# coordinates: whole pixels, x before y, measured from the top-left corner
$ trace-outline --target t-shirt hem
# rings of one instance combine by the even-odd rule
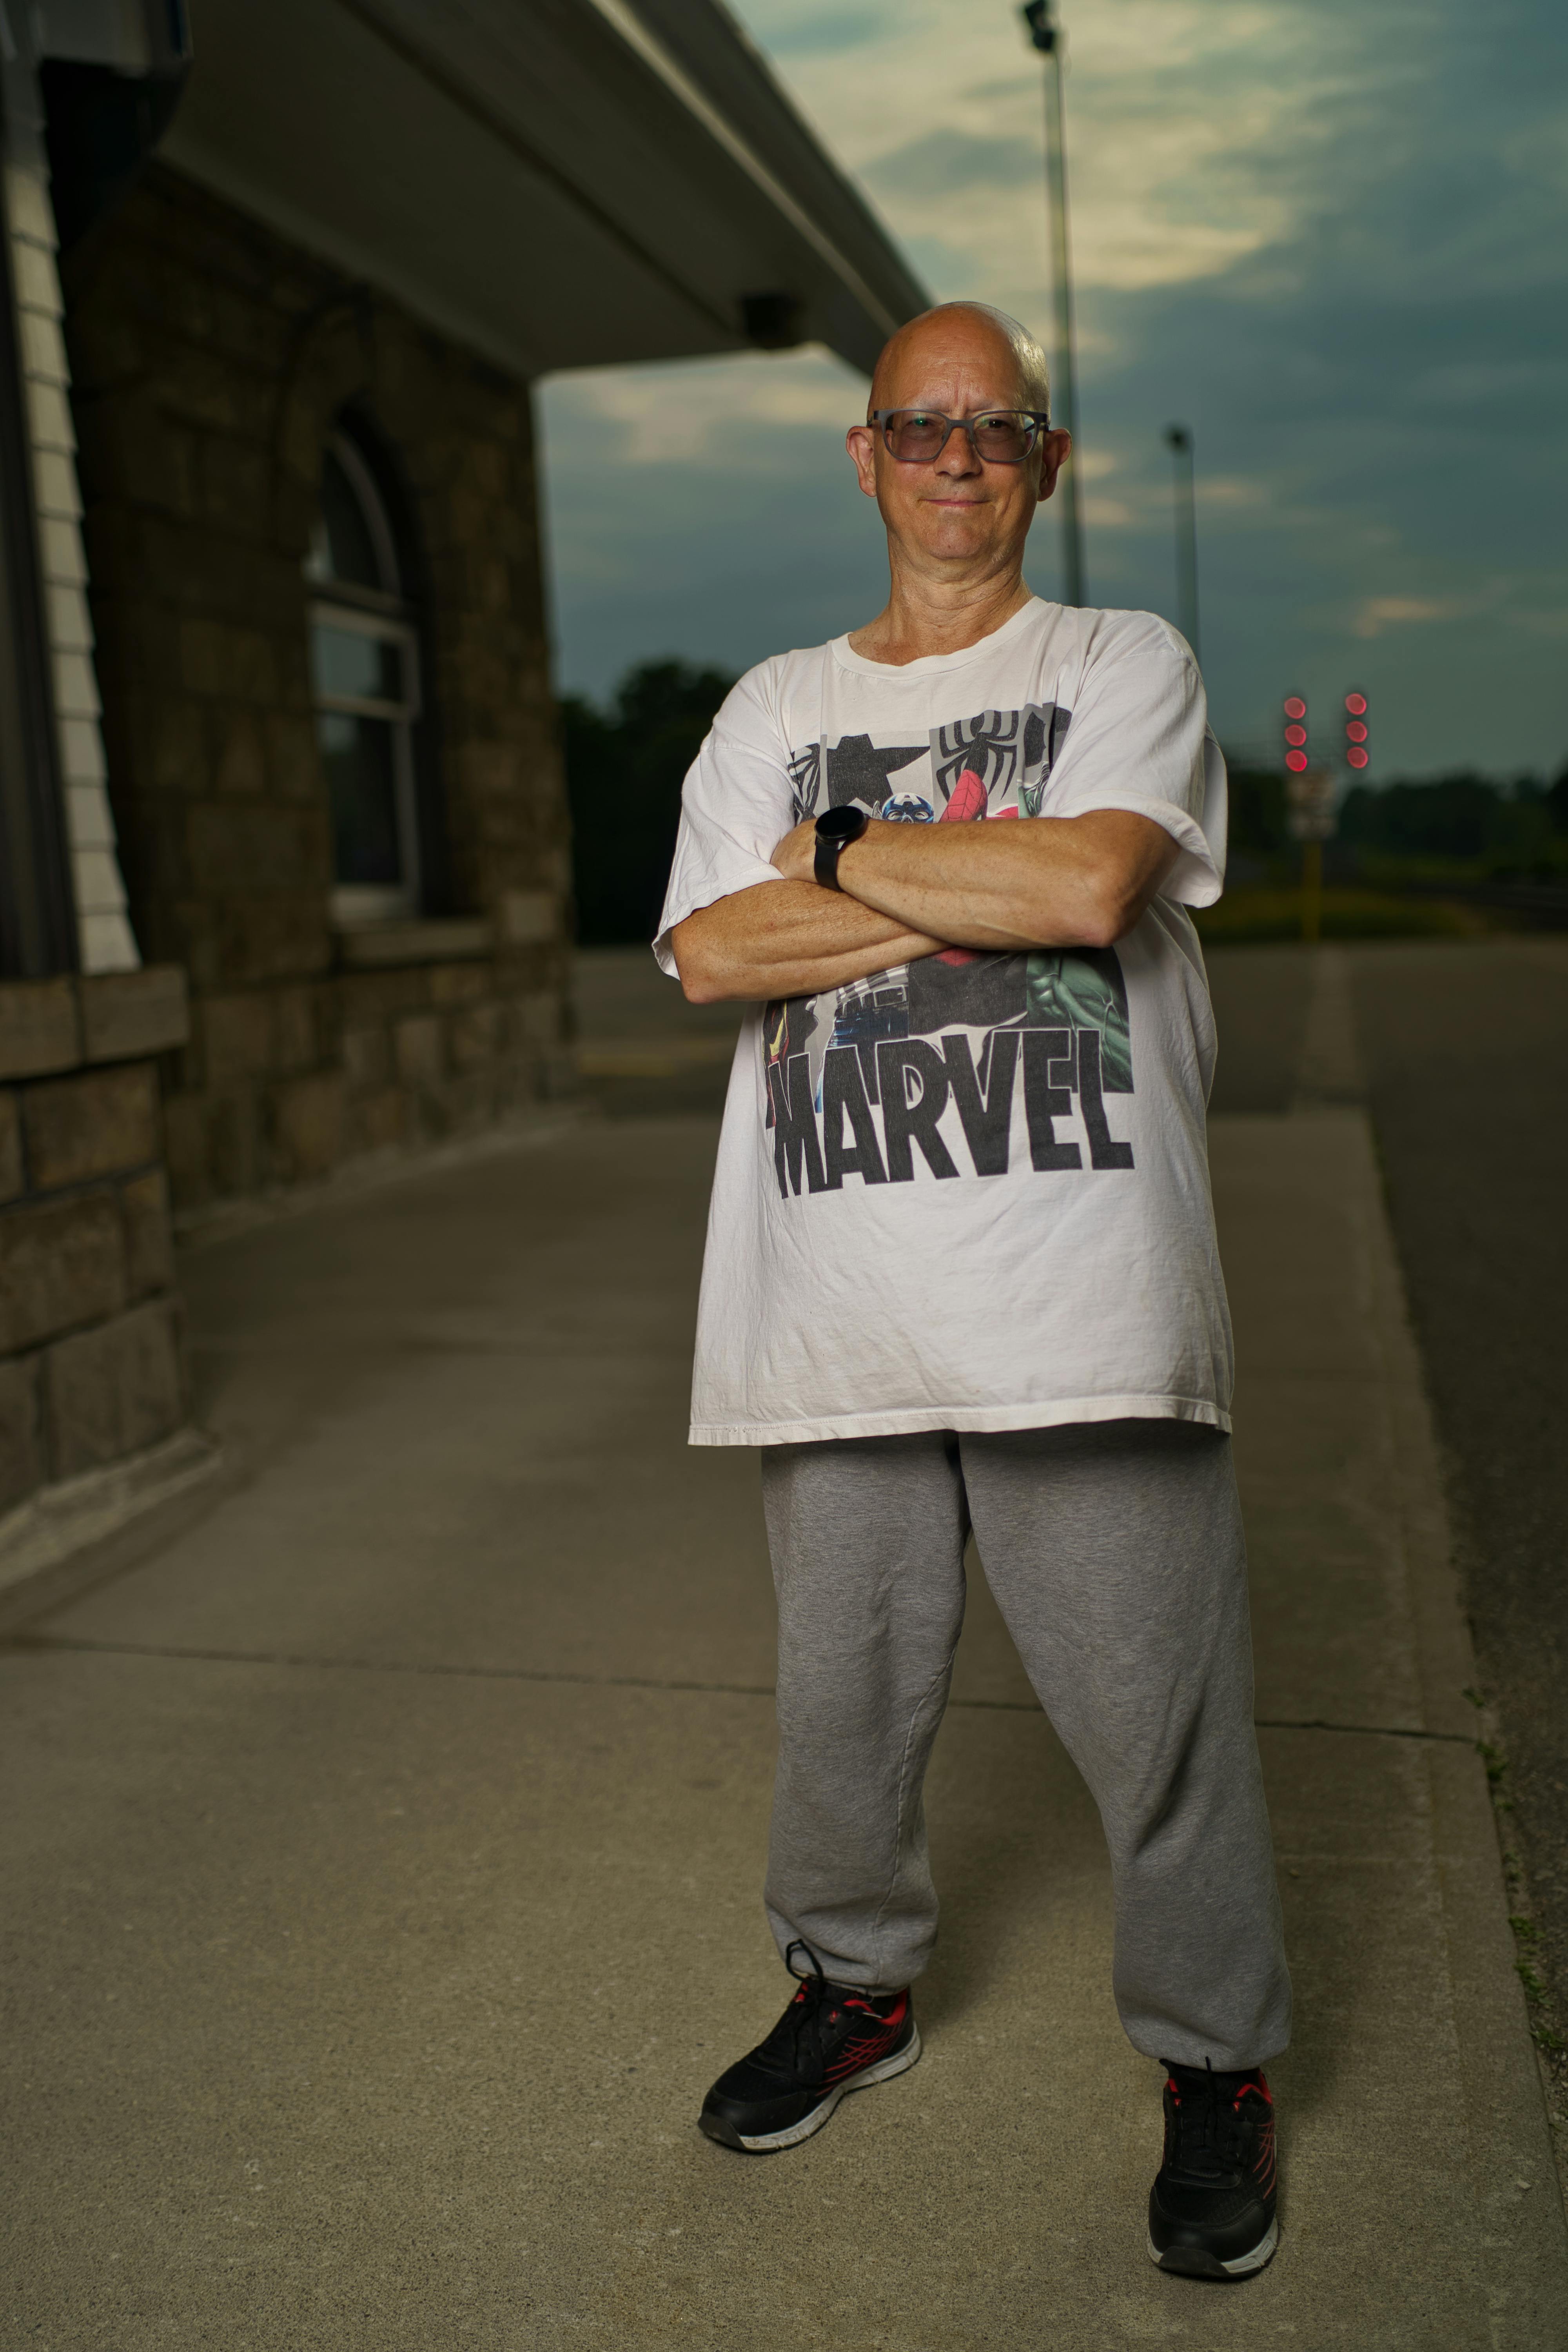
[[[1171,1395],[1125,1394],[1036,1402],[1012,1405],[905,1409],[804,1421],[752,1423],[692,1423],[689,1433],[689,1444],[707,1446],[760,1446],[893,1435],[941,1430],[979,1433],[1140,1418],[1174,1419],[1210,1426],[1228,1434],[1233,1427],[1229,1412],[1212,1401]]]

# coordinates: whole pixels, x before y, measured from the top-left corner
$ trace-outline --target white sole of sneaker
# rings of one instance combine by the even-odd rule
[[[753,2137],[739,2136],[741,2147],[749,2152],[773,2152],[798,2145],[825,2126],[844,2096],[892,2078],[912,2067],[922,2053],[918,2024],[908,2046],[836,2087],[801,2121],[782,2133]]]
[[[1255,2274],[1267,2265],[1277,2250],[1279,2240],[1278,2220],[1273,2219],[1264,2237],[1244,2255],[1226,2263],[1203,2249],[1175,2245],[1162,2252],[1149,2237],[1146,2248],[1152,2262],[1169,2274],[1215,2280],[1239,2280]]]

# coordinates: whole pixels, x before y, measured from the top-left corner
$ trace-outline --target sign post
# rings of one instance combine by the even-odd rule
[[[1301,908],[1301,938],[1306,943],[1316,943],[1321,936],[1322,843],[1336,832],[1335,780],[1332,771],[1323,766],[1309,766],[1287,773],[1288,822],[1290,835],[1303,844]]]

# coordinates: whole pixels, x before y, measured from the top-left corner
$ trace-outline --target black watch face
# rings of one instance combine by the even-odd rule
[[[819,837],[828,841],[847,842],[858,838],[867,826],[868,819],[865,812],[852,803],[831,808],[817,818],[816,829]]]

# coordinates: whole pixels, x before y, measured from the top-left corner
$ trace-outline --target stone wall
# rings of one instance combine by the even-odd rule
[[[39,1487],[116,1463],[171,1436],[185,1414],[178,1304],[174,1293],[169,1195],[163,1165],[158,1058],[183,1049],[188,1034],[184,974],[164,967],[132,974],[0,984],[0,1515],[23,1503]]]
[[[144,956],[184,967],[192,993],[191,1041],[170,1066],[165,1108],[169,1171],[179,1207],[321,1176],[346,1159],[485,1125],[565,1086],[566,814],[549,680],[529,390],[161,166],[66,265],[67,324],[111,795],[134,922]],[[421,544],[439,840],[426,919],[363,937],[332,931],[329,814],[310,708],[303,561],[315,516],[325,436],[346,407],[375,433],[402,481]]]

